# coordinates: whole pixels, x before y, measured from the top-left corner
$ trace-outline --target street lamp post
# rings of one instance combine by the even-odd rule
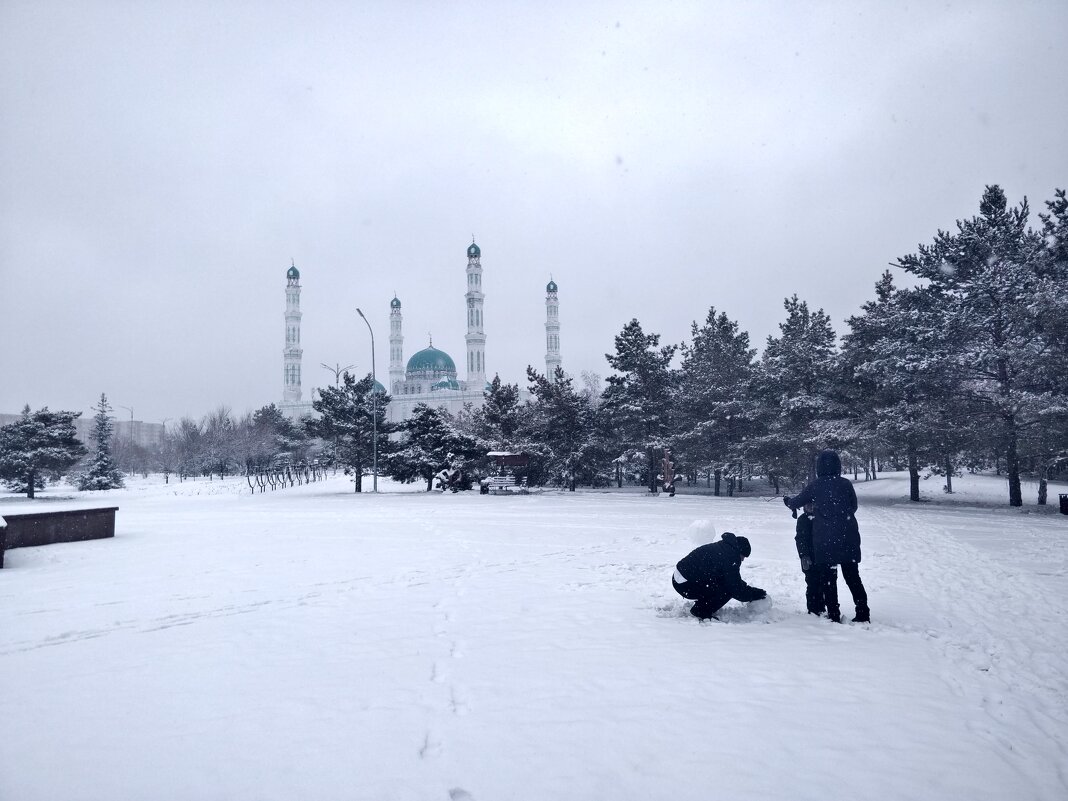
[[[167,447],[166,422],[174,418],[166,417],[162,419],[161,425],[162,431],[159,445],[160,447],[160,453],[162,460],[162,464],[165,476],[165,483],[169,485],[169,460],[166,453]]]
[[[122,408],[130,412],[130,419],[131,425],[128,434],[129,439],[132,441],[134,437],[134,410],[132,407],[128,407],[116,404],[117,408]]]
[[[345,367],[340,367],[340,363],[336,363],[334,367],[324,363],[321,363],[321,367],[331,372],[335,375],[335,386],[337,387],[339,384],[340,375],[349,370],[354,368],[354,365],[349,365]]]
[[[321,367],[331,372],[335,375],[335,387],[339,387],[340,374],[354,368],[353,364],[342,368],[337,361],[333,367],[325,363],[321,363]],[[333,455],[332,459],[333,463],[334,474],[336,475],[337,465],[338,436],[335,436]]]
[[[371,336],[372,354],[372,385],[371,389],[372,397],[373,419],[373,492],[377,494],[377,401],[375,365],[374,342],[374,337],[373,330],[369,322],[361,310],[357,307],[357,312],[364,321],[367,326]]]

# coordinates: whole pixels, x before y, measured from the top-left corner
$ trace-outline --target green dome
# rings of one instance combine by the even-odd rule
[[[451,357],[444,352],[431,346],[414,354],[407,362],[406,373],[409,378],[421,377],[436,378],[448,377],[455,378],[456,374],[456,367]]]
[[[401,303],[397,297],[395,296],[390,303],[391,308],[396,309],[401,308]]]
[[[546,292],[557,292],[558,288],[554,280],[550,280],[546,287]]]
[[[446,377],[435,383],[431,387],[431,391],[444,390],[459,390],[460,388],[459,383],[454,378]]]
[[[383,395],[387,394],[384,386],[379,382],[375,379],[374,384],[373,394]]]
[[[287,272],[287,279],[294,280],[299,280],[300,274],[295,265],[289,268]]]
[[[469,258],[474,257],[480,257],[480,249],[478,245],[473,242],[467,249],[467,254]]]

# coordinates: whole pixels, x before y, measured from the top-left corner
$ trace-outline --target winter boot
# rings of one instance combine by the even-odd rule
[[[839,605],[836,603],[827,603],[827,618],[836,623],[841,623],[842,619]]]
[[[716,610],[710,610],[708,606],[698,602],[689,610],[691,615],[701,620],[714,619],[718,619],[715,613]]]
[[[870,610],[866,604],[858,604],[856,608],[856,615],[851,621],[855,623],[866,623],[870,622]]]

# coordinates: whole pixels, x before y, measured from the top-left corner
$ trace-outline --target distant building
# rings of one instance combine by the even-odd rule
[[[302,352],[300,334],[300,329],[302,314],[300,310],[300,298],[301,288],[299,271],[292,262],[287,272],[285,318],[285,346],[283,350],[283,398],[279,407],[283,414],[295,420],[314,413],[311,401],[302,401]]]
[[[467,330],[465,335],[467,363],[467,378],[461,381],[451,355],[434,347],[432,342],[409,358],[403,370],[403,340],[401,302],[395,296],[390,304],[390,403],[387,413],[390,420],[399,421],[407,419],[416,405],[422,403],[456,413],[469,403],[475,408],[480,407],[484,401],[487,367],[485,357],[486,334],[484,328],[481,251],[475,241],[467,248],[466,291],[465,297]]]
[[[423,403],[455,414],[469,404],[476,409],[484,402],[488,370],[485,353],[484,300],[480,247],[473,241],[467,249],[466,284],[466,379],[460,380],[453,357],[434,346],[431,338],[427,347],[414,353],[405,364],[402,305],[396,296],[390,301],[389,358],[388,389],[380,384],[375,387],[379,392],[388,392],[392,400],[387,408],[388,419],[397,422],[407,419],[417,404]],[[283,355],[284,381],[281,411],[293,419],[313,413],[311,401],[302,401],[300,330],[300,274],[294,264],[287,272],[285,322],[286,340]],[[550,377],[560,363],[559,315],[556,283],[551,280],[547,286],[546,370]]]
[[[150,423],[134,420],[123,420],[113,419],[113,439],[129,441],[136,445],[149,449],[156,449],[162,444],[164,435],[164,425],[160,423]],[[94,443],[93,434],[95,412],[85,413],[74,421],[76,436],[85,444],[90,445]],[[22,418],[21,414],[0,413],[0,426],[10,424]]]
[[[546,321],[545,325],[546,335],[546,354],[545,358],[546,370],[546,377],[552,379],[557,368],[561,366],[560,343],[560,336],[558,289],[557,284],[551,279],[546,288]]]

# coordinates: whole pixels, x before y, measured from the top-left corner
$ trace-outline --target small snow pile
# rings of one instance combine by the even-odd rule
[[[717,531],[711,520],[695,520],[688,526],[687,531],[688,535],[695,544],[700,545],[711,543],[717,539]]]
[[[774,603],[770,596],[766,598],[746,603],[730,602],[717,612],[717,617],[720,623],[769,623],[787,619],[788,615],[783,611],[774,610]]]

